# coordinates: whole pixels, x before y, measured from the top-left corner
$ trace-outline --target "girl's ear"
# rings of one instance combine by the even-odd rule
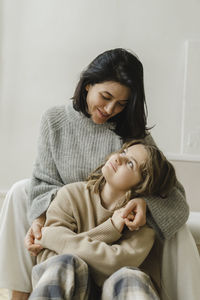
[[[132,191],[130,190],[126,192],[125,197],[127,203],[130,199],[131,200]]]

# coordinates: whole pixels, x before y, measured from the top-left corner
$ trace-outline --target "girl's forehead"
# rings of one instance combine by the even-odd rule
[[[127,155],[135,159],[139,165],[140,165],[146,161],[148,157],[148,155],[147,151],[144,146],[145,145],[139,144],[135,145],[133,145],[127,148]]]

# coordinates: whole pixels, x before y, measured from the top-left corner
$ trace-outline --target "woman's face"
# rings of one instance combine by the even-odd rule
[[[87,104],[88,108],[88,112],[91,116],[94,123],[98,124],[102,124],[106,122],[106,121],[119,113],[124,109],[127,104],[128,100],[130,96],[130,89],[127,87],[117,82],[112,81],[108,81],[92,85],[88,84],[85,89],[88,91],[86,99]]]
[[[141,173],[140,168],[142,164],[146,162],[148,155],[146,150],[144,146],[140,144],[138,144],[130,147],[125,150],[121,153],[116,153],[110,156],[110,157],[102,169],[102,172],[106,180],[107,185],[108,184],[117,191],[122,192],[126,192],[138,184],[141,180]]]

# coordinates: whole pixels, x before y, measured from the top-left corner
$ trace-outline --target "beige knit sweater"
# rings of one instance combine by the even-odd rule
[[[111,218],[113,212],[106,209],[101,205],[101,201],[99,195],[94,193],[91,189],[87,189],[85,181],[66,185],[59,190],[56,197],[52,202],[47,212],[47,217],[45,226],[42,230],[42,240],[36,241],[45,248],[37,257],[37,262],[39,263],[56,254],[71,254],[76,255],[83,259],[91,268],[92,275],[95,281],[98,285],[102,285],[105,279],[121,267],[126,266],[130,266],[137,267],[141,265],[149,253],[153,245],[155,238],[155,234],[154,230],[147,226],[142,227],[139,231],[130,232],[127,228],[121,234],[113,225]]]

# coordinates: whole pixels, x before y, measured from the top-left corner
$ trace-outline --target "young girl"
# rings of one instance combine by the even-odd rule
[[[134,218],[132,213],[126,218],[122,217],[124,205],[132,198],[152,195],[159,196],[164,199],[175,184],[176,178],[174,169],[157,147],[145,144],[140,141],[133,141],[124,145],[121,151],[111,154],[104,165],[99,167],[89,178],[88,182],[79,182],[66,185],[60,189],[47,211],[45,226],[42,230],[42,240],[37,240],[37,244],[44,248],[39,254],[37,258],[38,265],[33,268],[33,284],[34,290],[29,299],[50,299],[54,297],[58,299],[89,299],[91,291],[89,276],[94,280],[94,284],[102,290],[102,299],[123,299],[134,299],[140,295],[140,299],[159,299],[151,281],[147,274],[138,269],[148,255],[153,245],[155,238],[155,233],[153,229],[146,225],[135,231],[128,230]],[[116,285],[112,291],[109,287],[109,282],[117,275],[119,280],[114,279]]]

